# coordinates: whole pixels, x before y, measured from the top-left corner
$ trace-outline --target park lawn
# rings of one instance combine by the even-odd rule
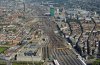
[[[12,65],[33,65],[33,63],[31,62],[13,62]],[[43,62],[34,62],[34,65],[43,65]]]
[[[0,65],[6,65],[6,62],[0,62]]]
[[[12,65],[34,65],[32,63],[22,62],[16,62],[12,63]]]
[[[8,65],[6,64],[0,63],[0,65]]]
[[[8,48],[6,47],[0,47],[0,53],[4,53],[4,51]]]
[[[92,65],[100,65],[100,59],[96,59],[93,63]]]
[[[0,65],[7,65],[4,63],[0,63]]]

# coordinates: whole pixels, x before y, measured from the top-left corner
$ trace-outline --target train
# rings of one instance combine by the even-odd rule
[[[60,65],[58,61],[55,59],[54,58],[53,63],[55,65]]]

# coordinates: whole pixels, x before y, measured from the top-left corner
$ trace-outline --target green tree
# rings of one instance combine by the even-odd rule
[[[92,65],[100,65],[100,59],[98,59],[94,61]]]

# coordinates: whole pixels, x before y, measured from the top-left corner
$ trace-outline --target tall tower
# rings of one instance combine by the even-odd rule
[[[51,7],[50,8],[50,15],[53,16],[55,15],[55,10],[53,6]]]
[[[23,2],[24,11],[25,13],[25,2]]]

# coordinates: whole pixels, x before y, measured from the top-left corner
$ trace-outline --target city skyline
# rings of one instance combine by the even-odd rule
[[[0,0],[0,65],[100,65],[100,3],[99,5],[100,1],[98,0]]]

